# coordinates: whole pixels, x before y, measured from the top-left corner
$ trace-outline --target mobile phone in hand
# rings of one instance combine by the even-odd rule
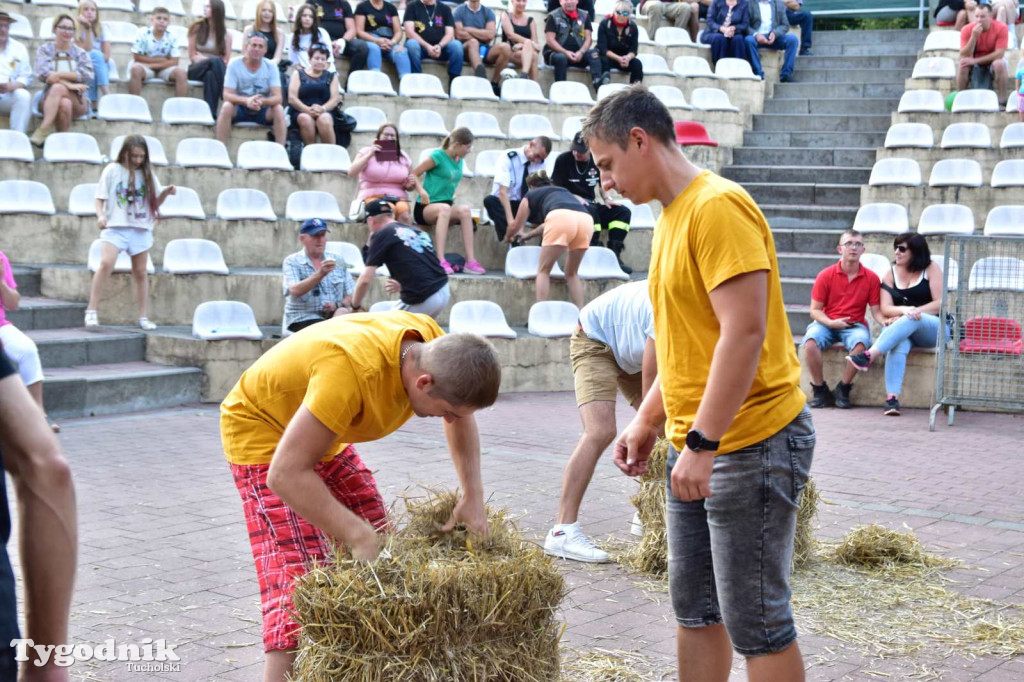
[[[375,140],[375,144],[380,147],[380,151],[375,152],[375,157],[378,162],[382,162],[397,161],[399,157],[396,140]]]

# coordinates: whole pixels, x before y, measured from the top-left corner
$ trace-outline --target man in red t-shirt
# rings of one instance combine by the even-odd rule
[[[1008,42],[1008,29],[1007,25],[993,18],[992,6],[989,0],[981,0],[976,11],[976,21],[966,25],[961,30],[961,45],[959,67],[957,77],[957,90],[967,89],[969,81],[972,88],[990,88],[994,79],[996,93],[1001,107],[1005,106],[1007,95],[1007,66],[1003,58]]]
[[[851,406],[849,396],[856,370],[851,364],[846,367],[834,393],[830,392],[823,378],[822,351],[841,341],[846,349],[867,348],[870,344],[870,333],[865,317],[865,310],[870,307],[872,315],[879,324],[885,324],[885,318],[880,311],[880,280],[874,272],[859,263],[864,250],[864,241],[860,232],[850,229],[843,233],[837,248],[840,258],[836,264],[828,266],[817,275],[812,291],[810,311],[811,322],[804,333],[804,360],[810,373],[813,395],[809,405],[814,408],[833,406],[847,409]]]

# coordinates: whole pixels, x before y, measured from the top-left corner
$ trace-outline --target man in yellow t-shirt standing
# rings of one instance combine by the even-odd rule
[[[344,544],[356,559],[373,560],[381,550],[377,533],[387,525],[386,508],[372,477],[351,444],[377,440],[396,430],[412,416],[441,417],[463,494],[445,528],[464,523],[472,532],[487,533],[480,468],[480,443],[473,412],[496,402],[502,369],[492,344],[473,334],[445,334],[430,316],[397,311],[382,314],[354,314],[329,320],[296,333],[267,352],[246,371],[221,405],[221,429],[223,448],[241,497],[260,586],[266,661],[263,682],[283,682],[292,669],[299,630],[291,614],[293,581],[305,573],[312,561],[328,559],[331,540]]]
[[[657,199],[664,207],[655,232],[649,276],[659,374],[635,417],[616,442],[615,461],[631,477],[644,472],[662,420],[669,441],[667,513],[670,593],[676,617],[680,682],[728,682],[733,648],[747,658],[748,679],[754,682],[803,682],[804,668],[790,606],[789,576],[799,497],[807,479],[816,438],[811,416],[798,385],[800,370],[784,307],[772,232],[759,209],[742,187],[690,163],[677,145],[672,117],[661,102],[640,84],[600,101],[585,119],[583,130],[602,176],[602,186],[640,204]]]

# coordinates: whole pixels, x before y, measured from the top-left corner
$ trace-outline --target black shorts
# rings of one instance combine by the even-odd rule
[[[424,226],[429,226],[424,217],[423,211],[425,207],[421,202],[417,201],[414,205],[413,213],[413,217],[416,224]],[[444,204],[449,206],[453,205],[453,201],[434,201],[430,204]]]

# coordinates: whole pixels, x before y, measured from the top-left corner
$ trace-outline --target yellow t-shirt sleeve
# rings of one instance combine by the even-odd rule
[[[321,422],[336,434],[340,435],[346,432],[362,410],[362,397],[359,391],[357,382],[353,380],[354,370],[350,359],[345,353],[336,352],[328,354],[321,354],[313,361],[307,390],[303,399],[303,405]]]
[[[745,273],[772,269],[766,244],[762,216],[751,200],[736,192],[724,192],[709,199],[703,209],[695,212],[696,219],[690,233],[692,253],[704,284],[705,291],[709,293],[727,280]]]

